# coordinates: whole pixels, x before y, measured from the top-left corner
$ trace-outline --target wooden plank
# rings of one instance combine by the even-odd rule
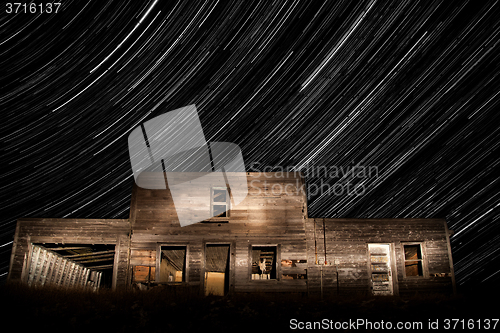
[[[452,285],[453,295],[457,295],[456,283],[455,279],[455,275],[453,261],[451,249],[450,238],[450,231],[448,228],[447,222],[443,221],[445,231],[447,246],[447,248],[449,267],[451,275]]]
[[[46,273],[45,280],[44,284],[50,284],[51,275],[54,269],[55,260],[57,259],[57,255],[55,253],[49,252],[50,260],[48,266],[47,272]]]
[[[42,248],[36,247],[35,249],[32,245],[32,251],[36,252],[32,256],[32,260],[29,269],[28,281],[28,285],[32,285],[35,275],[37,263],[38,263],[38,257],[40,253],[41,249]]]
[[[104,265],[92,266],[91,269],[94,270],[98,270],[109,269],[113,268],[113,264],[107,264],[109,265]]]
[[[63,276],[66,268],[67,262],[66,260],[61,260],[60,266],[61,266],[58,270],[58,274],[56,282],[57,285],[61,285],[63,280]]]
[[[68,262],[65,269],[64,279],[62,285],[69,288],[71,279],[72,271],[72,266],[75,264],[71,262]]]
[[[44,268],[42,273],[41,276],[40,282],[42,286],[45,285],[47,279],[47,275],[52,262],[53,254],[50,252],[46,251],[46,259]]]
[[[49,275],[47,278],[47,283],[50,285],[54,284],[54,282],[58,269],[58,265],[60,261],[61,258],[58,256],[54,255],[53,257],[53,261],[51,267],[52,267]]]
[[[73,255],[66,255],[63,257],[67,258],[72,259],[84,257],[89,256],[94,256],[104,254],[114,254],[115,252],[115,250],[108,250],[104,251],[98,251],[94,252],[77,254]],[[52,248],[51,250],[53,250]]]
[[[98,289],[100,288],[100,285],[102,276],[102,272],[97,272],[97,283],[95,288]]]
[[[74,286],[78,286],[78,283],[81,277],[82,270],[83,270],[82,266],[78,265],[76,265],[75,270],[75,275]]]
[[[41,252],[41,254],[39,258],[39,262],[37,266],[36,275],[34,280],[35,284],[41,284],[43,279],[44,274],[44,269],[47,261],[48,253],[46,250],[42,249]]]
[[[86,276],[86,267],[81,267],[78,281],[78,285],[82,287],[85,285],[84,277]]]
[[[73,282],[74,274],[75,263],[71,262],[68,266],[68,272],[67,279],[65,284],[67,287],[71,287]]]
[[[82,287],[85,287],[86,286],[87,276],[88,274],[86,273],[90,270],[86,267],[84,267],[82,271],[82,277],[80,283]]]
[[[28,281],[29,275],[29,271],[33,254],[33,246],[30,242],[28,245],[27,252],[24,253],[24,258],[22,270],[21,275],[21,281],[27,283]],[[14,247],[13,245],[11,260],[11,267],[9,267],[9,271],[8,278],[9,280],[12,276],[12,272],[15,272],[15,268],[12,267],[14,264],[16,257],[14,252],[17,248],[17,243]],[[18,233],[20,228],[18,224],[16,227],[16,233]],[[14,238],[15,238],[16,241],[19,237],[20,236],[16,234]]]
[[[81,266],[75,264],[74,270],[74,274],[72,283],[72,287],[74,287],[78,286],[78,282],[80,277],[80,274]]]

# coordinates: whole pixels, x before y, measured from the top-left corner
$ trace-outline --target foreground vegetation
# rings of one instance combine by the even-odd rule
[[[361,319],[376,321],[400,321],[405,320],[422,321],[426,326],[429,320],[452,318],[466,319],[498,318],[498,309],[489,303],[494,299],[491,294],[447,297],[443,296],[417,296],[409,298],[389,297],[368,298],[348,297],[320,300],[288,295],[241,295],[229,297],[201,297],[193,293],[180,293],[172,289],[164,288],[157,288],[147,291],[121,291],[101,290],[97,293],[87,291],[69,290],[49,288],[30,288],[19,285],[6,285],[0,287],[2,303],[8,307],[0,312],[5,322],[10,321],[16,322],[17,330],[24,331],[29,329],[80,332],[94,331],[131,332],[145,329],[149,332],[166,332],[174,329],[180,332],[214,328],[222,332],[235,330],[239,332],[254,331],[266,332],[271,330],[285,331],[291,328],[290,322],[293,318],[297,322],[308,322],[324,320],[345,321]]]

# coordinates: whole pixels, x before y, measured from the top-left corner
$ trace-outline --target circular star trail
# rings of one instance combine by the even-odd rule
[[[377,173],[368,177],[308,175],[308,185],[351,183],[363,188],[362,195],[320,193],[309,196],[310,217],[410,218],[446,218],[454,234],[451,238],[457,282],[463,289],[500,282],[499,172],[500,154],[499,2],[401,1],[107,1],[65,1],[50,13],[13,8],[9,14],[7,4],[0,15],[1,90],[0,94],[1,204],[0,279],[6,279],[16,218],[29,217],[127,218],[133,181],[126,140],[133,127],[164,112],[196,103],[207,140],[239,144],[247,166],[269,166],[305,170],[319,166],[349,168],[360,166],[376,166]]]

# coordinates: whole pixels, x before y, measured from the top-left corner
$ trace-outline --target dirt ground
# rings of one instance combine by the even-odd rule
[[[0,293],[4,309],[0,312],[4,323],[10,321],[17,322],[16,332],[35,329],[41,332],[46,330],[72,332],[191,332],[215,328],[219,332],[260,332],[314,329],[377,331],[397,328],[398,323],[411,331],[433,328],[438,331],[476,328],[500,330],[500,323],[494,327],[495,319],[500,317],[496,301],[498,293],[445,296],[434,295],[407,297],[347,297],[327,299],[312,299],[287,295],[255,295],[224,297],[200,297],[196,295],[174,293],[170,290],[159,288],[146,291],[113,292],[109,290],[102,290],[97,293],[81,291],[46,288],[29,288],[17,285],[0,286]]]

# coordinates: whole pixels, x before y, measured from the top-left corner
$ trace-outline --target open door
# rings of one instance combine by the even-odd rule
[[[392,271],[391,267],[392,265],[392,258],[390,248],[390,244],[368,244],[371,288],[373,295],[393,295],[394,291]]]
[[[230,248],[229,244],[207,244],[205,251],[205,295],[212,295],[223,296],[229,291],[229,252]]]

